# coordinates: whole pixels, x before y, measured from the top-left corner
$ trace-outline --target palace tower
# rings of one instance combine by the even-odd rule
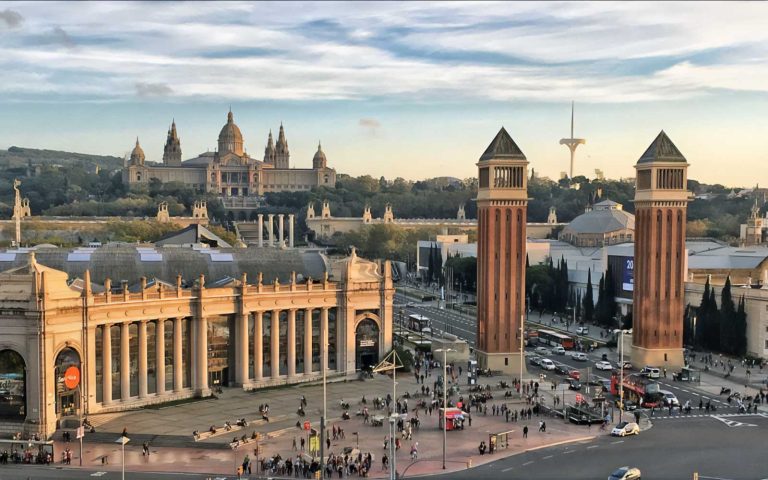
[[[684,365],[683,355],[684,280],[686,264],[686,211],[690,195],[687,189],[687,161],[666,134],[662,131],[636,163],[635,223],[636,228],[633,305],[633,332],[632,361],[636,366],[651,365],[662,367],[678,367]]]
[[[481,157],[477,165],[479,169],[479,186],[477,199],[478,213],[478,261],[477,338],[476,347],[480,367],[512,373],[519,373],[524,367],[524,359],[520,354],[521,331],[525,309],[525,279],[528,160],[503,127]]]

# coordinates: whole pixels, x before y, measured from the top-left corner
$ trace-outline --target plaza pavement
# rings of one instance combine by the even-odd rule
[[[90,421],[97,427],[97,434],[86,434],[83,467],[114,471],[120,468],[121,455],[119,445],[114,442],[125,427],[131,440],[126,449],[126,470],[134,471],[202,472],[230,476],[247,453],[253,461],[256,442],[252,441],[233,451],[228,447],[234,436],[249,435],[254,431],[260,433],[260,458],[278,453],[284,458],[298,454],[292,448],[293,439],[298,440],[307,433],[295,426],[297,421],[309,420],[314,428],[318,428],[322,404],[322,385],[285,387],[252,393],[236,389],[225,389],[219,398],[163,408],[91,416]],[[397,456],[398,470],[411,476],[464,470],[505,456],[565,442],[585,441],[604,433],[595,427],[577,426],[556,418],[534,416],[530,421],[506,422],[504,416],[491,416],[491,405],[504,403],[503,390],[493,387],[494,398],[488,402],[488,415],[472,412],[472,427],[465,423],[465,431],[447,431],[446,470],[442,470],[442,431],[438,427],[438,414],[420,411],[421,428],[414,431],[414,440],[404,440]],[[345,439],[333,441],[329,452],[338,453],[345,447],[359,446],[360,451],[374,454],[371,477],[385,477],[389,474],[381,469],[383,443],[388,431],[388,426],[372,427],[355,414],[362,406],[360,402],[363,394],[367,397],[369,411],[374,415],[384,412],[373,409],[372,399],[392,392],[392,377],[380,375],[373,379],[340,381],[328,384],[328,430],[335,424],[345,430]],[[237,432],[227,432],[207,440],[194,443],[192,430],[206,431],[210,425],[222,426],[225,419],[233,423],[239,418],[247,418],[249,426]],[[478,446],[481,441],[489,442],[489,434],[510,431],[508,448],[491,455],[479,455]],[[398,397],[406,391],[413,394],[420,390],[412,374],[404,374],[397,379]],[[270,405],[270,422],[251,421],[260,417],[258,408],[263,402]],[[296,413],[302,394],[308,399],[307,416],[301,419]],[[350,403],[350,420],[341,420],[341,398]],[[495,386],[501,379],[511,382],[511,377],[494,376],[480,381]],[[525,404],[525,400],[507,400],[508,408],[520,410]],[[412,463],[409,452],[411,445],[418,442],[418,461]],[[73,454],[72,468],[78,464],[78,443],[69,444]],[[143,441],[150,442],[151,456],[145,457],[140,453]],[[540,392],[549,397],[545,402],[551,406],[553,393],[545,384]],[[424,382],[432,389],[438,373],[434,371]],[[546,434],[538,432],[540,419],[547,422]],[[522,438],[522,428],[527,425],[529,429],[528,439]],[[468,387],[460,384],[461,394],[467,399]],[[409,399],[409,410],[414,407],[418,398]],[[64,447],[58,441],[57,453]],[[101,464],[104,456],[109,464]]]

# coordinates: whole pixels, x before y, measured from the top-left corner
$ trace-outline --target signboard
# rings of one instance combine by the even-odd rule
[[[77,428],[76,433],[76,438],[79,439],[83,438],[84,436],[85,431],[84,426],[81,426]]]
[[[74,366],[70,366],[64,373],[64,383],[67,388],[71,390],[77,388],[80,382],[80,371],[78,367]]]
[[[361,347],[371,347],[375,346],[375,340],[363,339],[365,340],[360,340],[359,345]]]
[[[309,421],[305,421],[303,424],[303,427],[305,431],[309,431],[311,428],[311,423]]]
[[[634,257],[622,257],[622,273],[621,277],[622,283],[622,290],[629,292],[633,292],[634,282]]]

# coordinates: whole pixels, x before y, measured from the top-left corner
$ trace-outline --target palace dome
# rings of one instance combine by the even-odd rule
[[[137,138],[135,146],[131,153],[130,158],[130,163],[133,165],[143,165],[145,161],[145,154],[143,150],[140,146],[138,138]]]
[[[325,168],[327,164],[326,154],[322,151],[320,143],[318,145],[318,149],[313,158],[313,168],[316,169]]]
[[[218,152],[220,155],[230,152],[242,157],[244,153],[243,144],[243,136],[238,126],[234,123],[232,111],[230,111],[227,118],[227,122],[221,129],[218,139]]]

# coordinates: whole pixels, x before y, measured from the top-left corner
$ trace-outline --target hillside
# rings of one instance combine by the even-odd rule
[[[0,168],[6,169],[11,168],[25,168],[31,162],[32,166],[51,165],[73,166],[74,165],[80,166],[89,171],[94,170],[97,165],[99,169],[114,170],[122,167],[123,163],[123,158],[112,156],[94,155],[52,150],[28,148],[12,146],[7,150],[0,150]]]

